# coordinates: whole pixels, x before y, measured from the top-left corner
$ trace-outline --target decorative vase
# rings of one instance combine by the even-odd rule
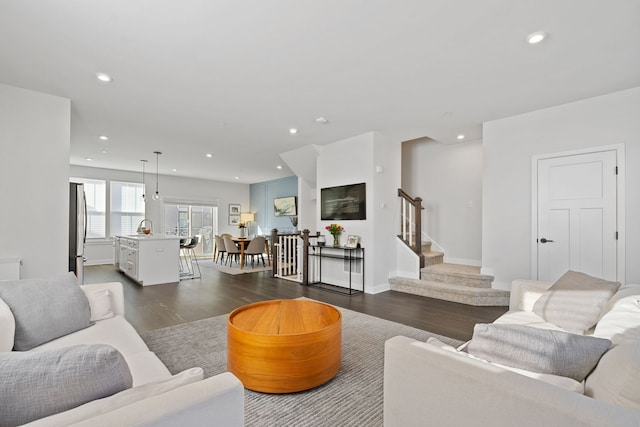
[[[338,232],[337,234],[333,234],[333,240],[334,238],[333,245],[335,247],[339,247],[340,245],[340,235]]]
[[[241,229],[240,227],[240,237],[244,238],[245,236],[246,238],[246,228],[242,227]]]

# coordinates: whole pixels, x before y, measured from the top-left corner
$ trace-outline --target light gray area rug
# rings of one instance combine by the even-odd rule
[[[460,345],[460,341],[346,309],[339,308],[343,314],[342,349],[342,363],[339,374],[327,383],[312,390],[291,394],[276,395],[245,391],[245,426],[293,426],[300,427],[323,426],[383,426],[383,382],[384,342],[395,335],[403,335],[424,341],[433,336],[453,345]],[[226,371],[226,314],[202,320],[142,333],[143,339],[174,374],[189,368],[199,366],[204,368],[205,378]]]

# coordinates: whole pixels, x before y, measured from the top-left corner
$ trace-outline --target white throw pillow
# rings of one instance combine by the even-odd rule
[[[111,294],[109,289],[85,289],[84,291],[89,302],[91,313],[90,321],[97,321],[115,317],[111,306]]]
[[[165,380],[146,384],[125,390],[106,398],[95,400],[73,409],[51,416],[33,422],[27,425],[30,427],[64,427],[117,409],[148,398],[157,395],[159,395],[182,386],[199,381],[203,379],[203,368],[196,367],[181,372]]]
[[[608,351],[600,360],[597,366],[587,379],[585,386],[585,394],[596,399],[636,411],[640,411],[640,340],[635,342],[618,345]]]
[[[634,342],[640,340],[640,285],[629,285],[622,288],[616,293],[607,306],[603,315],[596,326],[593,335],[599,337],[609,339],[616,345],[628,342]]]
[[[10,308],[1,298],[0,301],[0,352],[7,352],[12,351],[14,345],[15,327],[15,320]]]

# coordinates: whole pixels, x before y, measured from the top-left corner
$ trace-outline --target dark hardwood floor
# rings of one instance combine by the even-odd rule
[[[265,300],[297,298],[302,296],[461,340],[470,340],[475,323],[490,323],[506,311],[508,307],[476,307],[391,291],[383,292],[375,295],[363,294],[348,296],[313,287],[309,287],[285,280],[272,278],[270,272],[260,272],[237,275],[229,275],[210,268],[212,260],[201,260],[202,278],[182,281],[175,283],[143,287],[115,269],[113,265],[85,266],[85,283],[95,283],[115,281],[123,283],[125,299],[125,314],[128,321],[140,332],[225,314],[242,305]]]

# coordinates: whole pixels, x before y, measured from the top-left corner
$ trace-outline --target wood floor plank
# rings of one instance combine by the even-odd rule
[[[231,275],[207,268],[200,279],[185,280],[178,283],[148,286],[141,286],[118,271],[111,265],[85,266],[85,283],[97,283],[115,281],[123,283],[124,287],[126,319],[140,332],[174,325],[228,313],[238,307],[249,303],[273,299],[290,299],[304,296],[309,298],[461,340],[470,340],[475,323],[490,323],[506,311],[508,307],[476,307],[392,291],[388,291],[373,295],[368,294],[344,295],[313,287],[303,286],[294,282],[272,278],[270,272],[260,272],[237,275]],[[213,262],[204,259],[202,263]]]

